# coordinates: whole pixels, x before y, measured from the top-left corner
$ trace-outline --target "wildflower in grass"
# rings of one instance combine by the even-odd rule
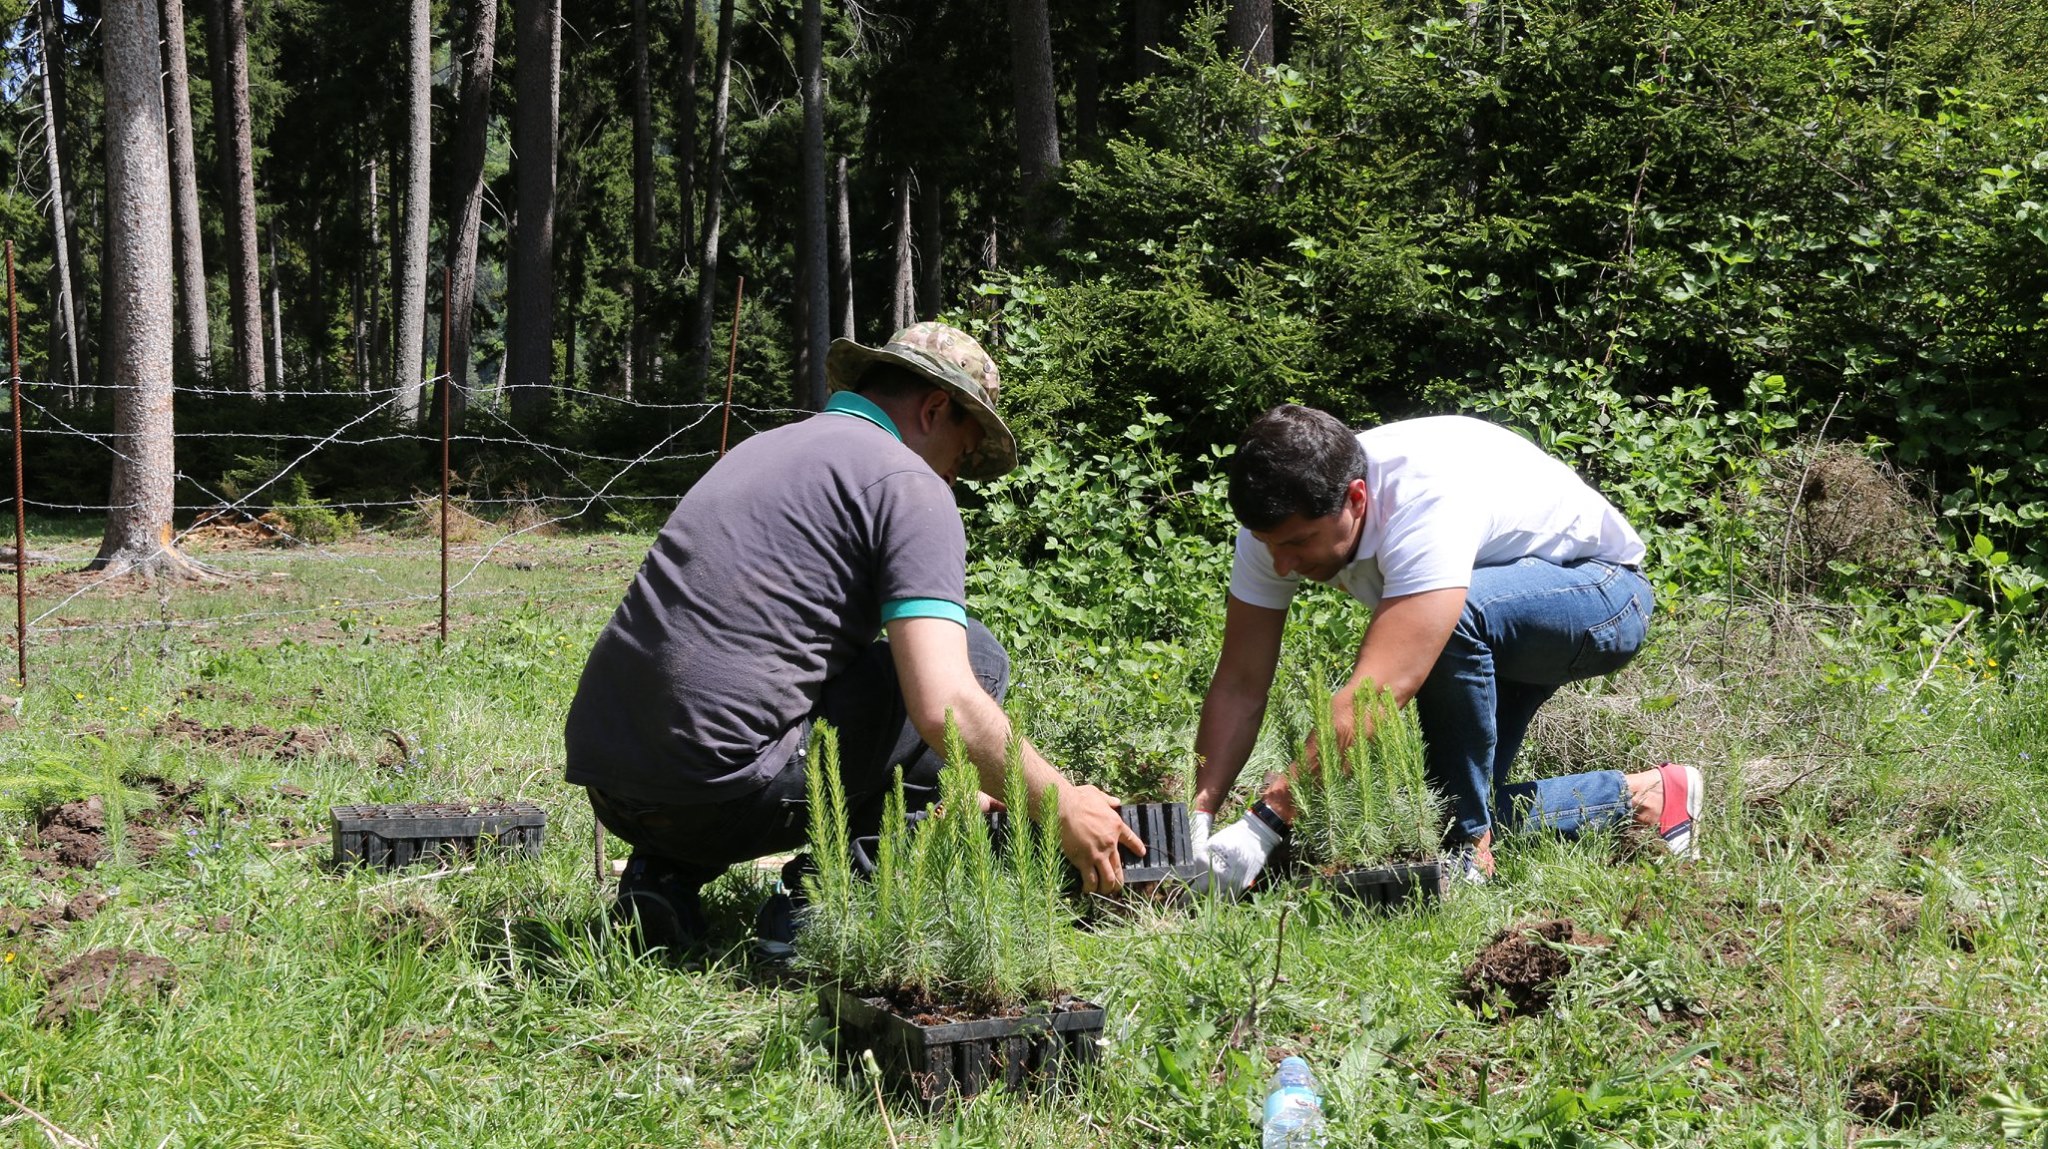
[[[16,955],[14,951],[9,951],[5,953],[4,957],[0,957],[0,964],[11,964],[15,961]]]

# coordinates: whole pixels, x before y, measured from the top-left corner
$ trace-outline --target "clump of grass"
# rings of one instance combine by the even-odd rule
[[[1436,855],[1444,820],[1444,802],[1427,786],[1425,749],[1418,721],[1411,710],[1400,706],[1390,691],[1360,692],[1354,699],[1353,729],[1362,732],[1340,755],[1325,755],[1313,775],[1298,778],[1293,794],[1300,812],[1293,831],[1296,848],[1307,861],[1327,866],[1369,866]],[[1314,750],[1337,746],[1333,700],[1314,709]],[[1305,746],[1297,761],[1311,762],[1312,749]]]
[[[1005,778],[1005,801],[1012,811],[1037,815],[1028,823],[1020,816],[1007,849],[998,852],[978,803],[979,777],[949,719],[939,801],[916,826],[908,819],[900,769],[887,797],[872,881],[854,876],[836,733],[821,724],[814,736],[807,780],[811,847],[818,869],[798,946],[801,963],[853,991],[988,1010],[1052,1000],[1060,991],[1059,974],[1069,960],[1067,929],[1060,902],[1066,873],[1059,845],[1056,797],[1048,792],[1033,809],[1023,776],[1019,742],[1011,743]]]

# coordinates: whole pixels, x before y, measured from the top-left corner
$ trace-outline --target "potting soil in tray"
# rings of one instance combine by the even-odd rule
[[[916,1004],[908,1017],[886,998],[855,996],[834,985],[819,989],[820,1010],[839,1027],[841,1054],[857,1057],[860,1050],[872,1050],[889,1086],[929,1104],[951,1097],[969,1098],[998,1081],[1015,1090],[1039,1091],[1050,1086],[1064,1068],[1095,1059],[1105,1011],[1069,996],[1047,1011],[1018,1011],[1012,1016],[964,1018],[954,1009]]]
[[[547,814],[540,806],[525,802],[486,802],[333,806],[334,864],[339,868],[353,863],[391,869],[431,859],[474,859],[483,845],[533,858],[540,855]]]

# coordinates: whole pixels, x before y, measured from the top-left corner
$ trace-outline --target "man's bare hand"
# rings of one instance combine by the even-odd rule
[[[1146,852],[1143,843],[1118,815],[1120,802],[1093,785],[1069,787],[1060,794],[1058,811],[1062,851],[1082,877],[1084,892],[1090,894],[1113,894],[1123,887],[1123,873],[1119,845],[1140,857]]]

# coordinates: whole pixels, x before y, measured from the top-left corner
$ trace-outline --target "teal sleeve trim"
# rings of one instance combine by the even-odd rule
[[[881,613],[881,619],[884,624],[903,618],[936,618],[949,620],[965,627],[968,620],[963,605],[942,599],[930,598],[906,598],[893,600],[884,604]]]
[[[832,395],[823,409],[824,413],[849,416],[866,420],[887,431],[900,442],[903,438],[890,416],[872,401],[854,392],[840,391]]]

